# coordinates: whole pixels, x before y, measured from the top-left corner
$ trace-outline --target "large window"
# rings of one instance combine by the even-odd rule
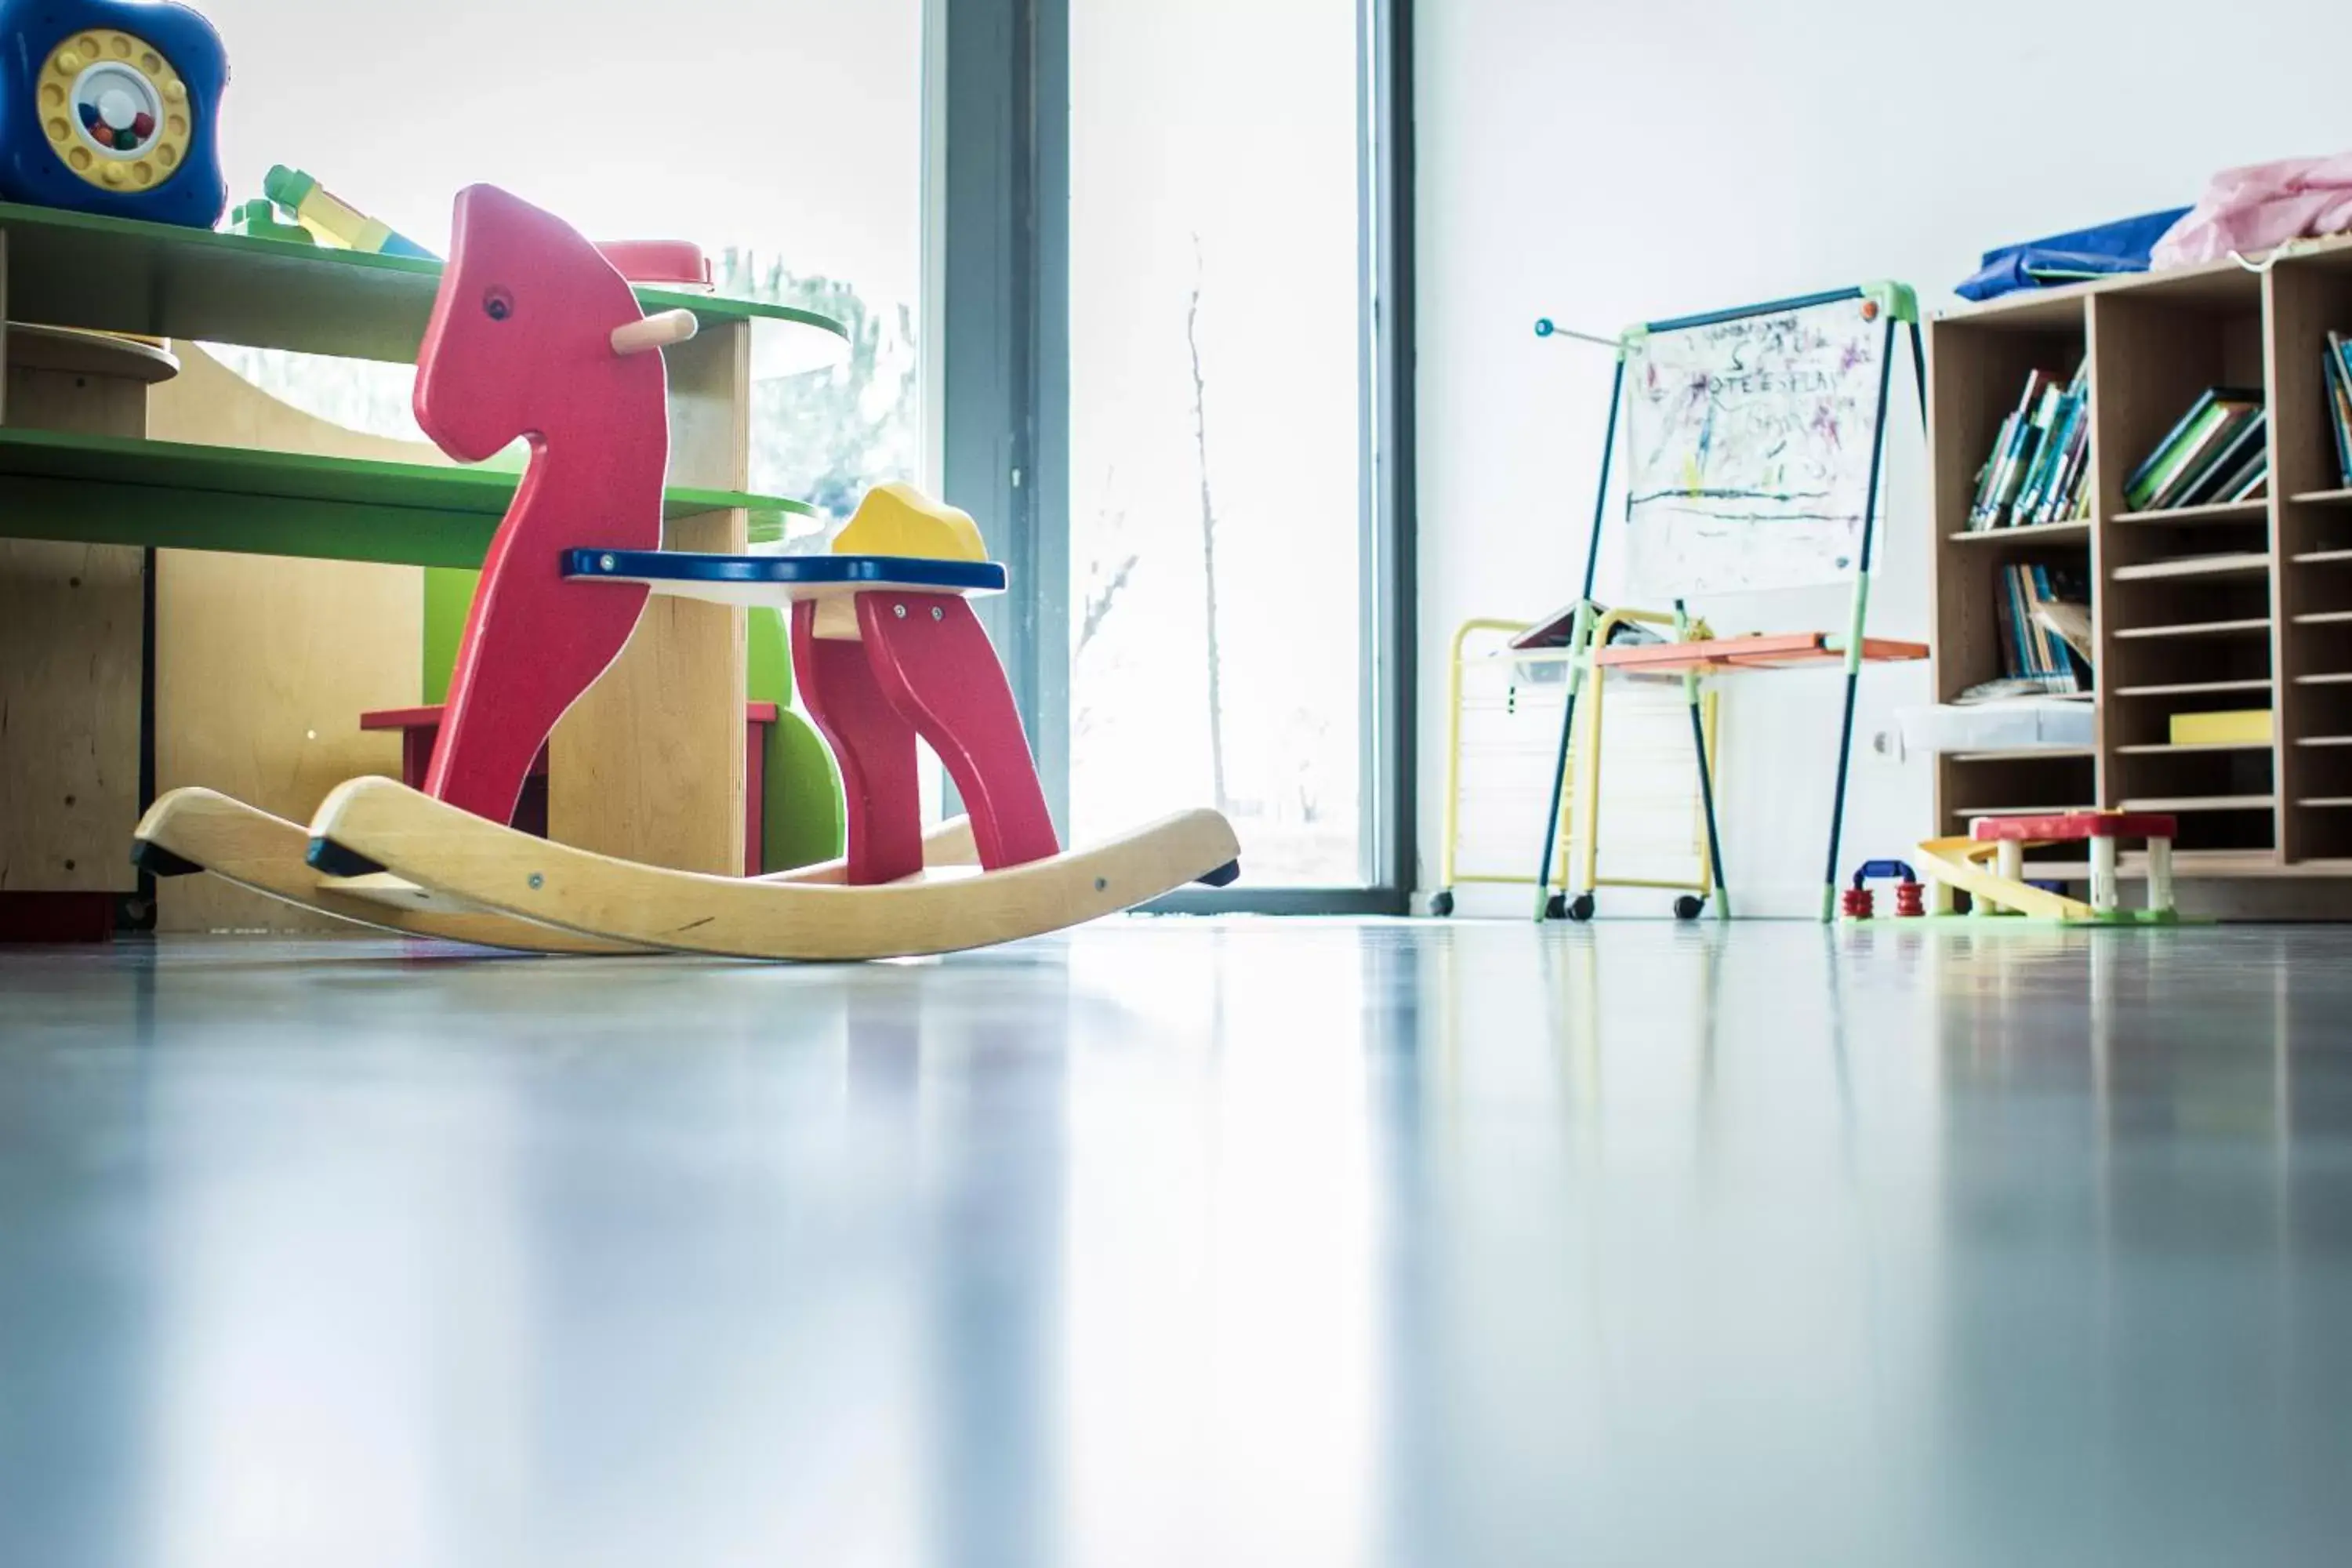
[[[869,483],[919,473],[916,310],[921,289],[923,0],[701,0],[672,18],[644,7],[580,5],[576,0],[411,0],[394,8],[318,5],[317,0],[200,0],[226,41],[235,72],[223,113],[223,145],[233,203],[257,196],[270,164],[289,163],[431,249],[446,247],[453,195],[467,183],[495,183],[555,212],[594,238],[690,237],[706,247],[723,290],[806,304],[848,321],[856,336],[849,362],[835,369],[762,384],[755,389],[751,487],[845,510]],[[227,350],[237,369],[289,401],[359,428],[413,437],[408,369]]]
[[[1359,0],[1196,0],[1176,6],[1069,0],[1069,795],[1072,836],[1094,838],[1161,810],[1213,802],[1234,819],[1251,886],[1356,887],[1371,880],[1372,788],[1365,761],[1370,670],[1365,225],[1364,57]]]

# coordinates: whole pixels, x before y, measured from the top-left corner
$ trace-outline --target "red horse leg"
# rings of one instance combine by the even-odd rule
[[[438,741],[423,793],[499,824],[510,822],[525,780],[560,718],[622,653],[648,595],[644,586],[605,583],[568,583],[561,576],[556,545],[534,541],[525,548],[542,559],[509,560],[504,536],[491,552],[461,641]]]
[[[793,665],[803,703],[834,752],[842,775],[846,812],[847,882],[853,886],[886,883],[918,874],[924,867],[915,731],[877,687],[863,647],[855,641],[816,637],[814,628],[817,605],[804,600],[793,607]]]
[[[940,756],[967,804],[981,865],[992,870],[1052,857],[1060,850],[1033,758],[1000,661],[968,604],[959,595],[867,592],[856,598],[865,652],[880,690]]]

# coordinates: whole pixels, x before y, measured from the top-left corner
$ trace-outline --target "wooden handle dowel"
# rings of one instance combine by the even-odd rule
[[[610,336],[614,353],[624,356],[662,348],[684,342],[695,336],[698,329],[697,319],[689,310],[678,309],[653,314],[614,329]]]

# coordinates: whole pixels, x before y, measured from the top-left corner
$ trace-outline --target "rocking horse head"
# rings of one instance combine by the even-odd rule
[[[463,462],[485,461],[520,437],[530,437],[536,450],[554,439],[584,458],[614,438],[666,440],[665,382],[660,354],[616,352],[614,332],[644,320],[632,289],[593,245],[556,217],[494,186],[474,184],[457,195],[452,248],[418,357],[413,411],[423,431],[449,456]]]

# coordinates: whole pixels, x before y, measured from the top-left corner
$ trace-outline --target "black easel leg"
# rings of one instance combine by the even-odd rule
[[[1719,918],[1730,918],[1730,903],[1721,852],[1717,821],[1712,788],[1711,762],[1707,748],[1701,698],[1695,690],[1689,707],[1695,750],[1697,763],[1709,858]]]
[[[1858,696],[1858,671],[1850,668],[1846,676],[1844,701],[1837,758],[1836,778],[1826,867],[1822,920],[1827,923],[1835,916],[1843,819],[1849,781],[1851,749]]]
[[[1558,843],[1575,721],[1578,686],[1572,658],[1569,696],[1566,700],[1541,858],[1538,865],[1533,919],[1539,923],[1547,919],[1551,894],[1552,868]],[[1580,627],[1583,618],[1580,611],[1577,619]]]

